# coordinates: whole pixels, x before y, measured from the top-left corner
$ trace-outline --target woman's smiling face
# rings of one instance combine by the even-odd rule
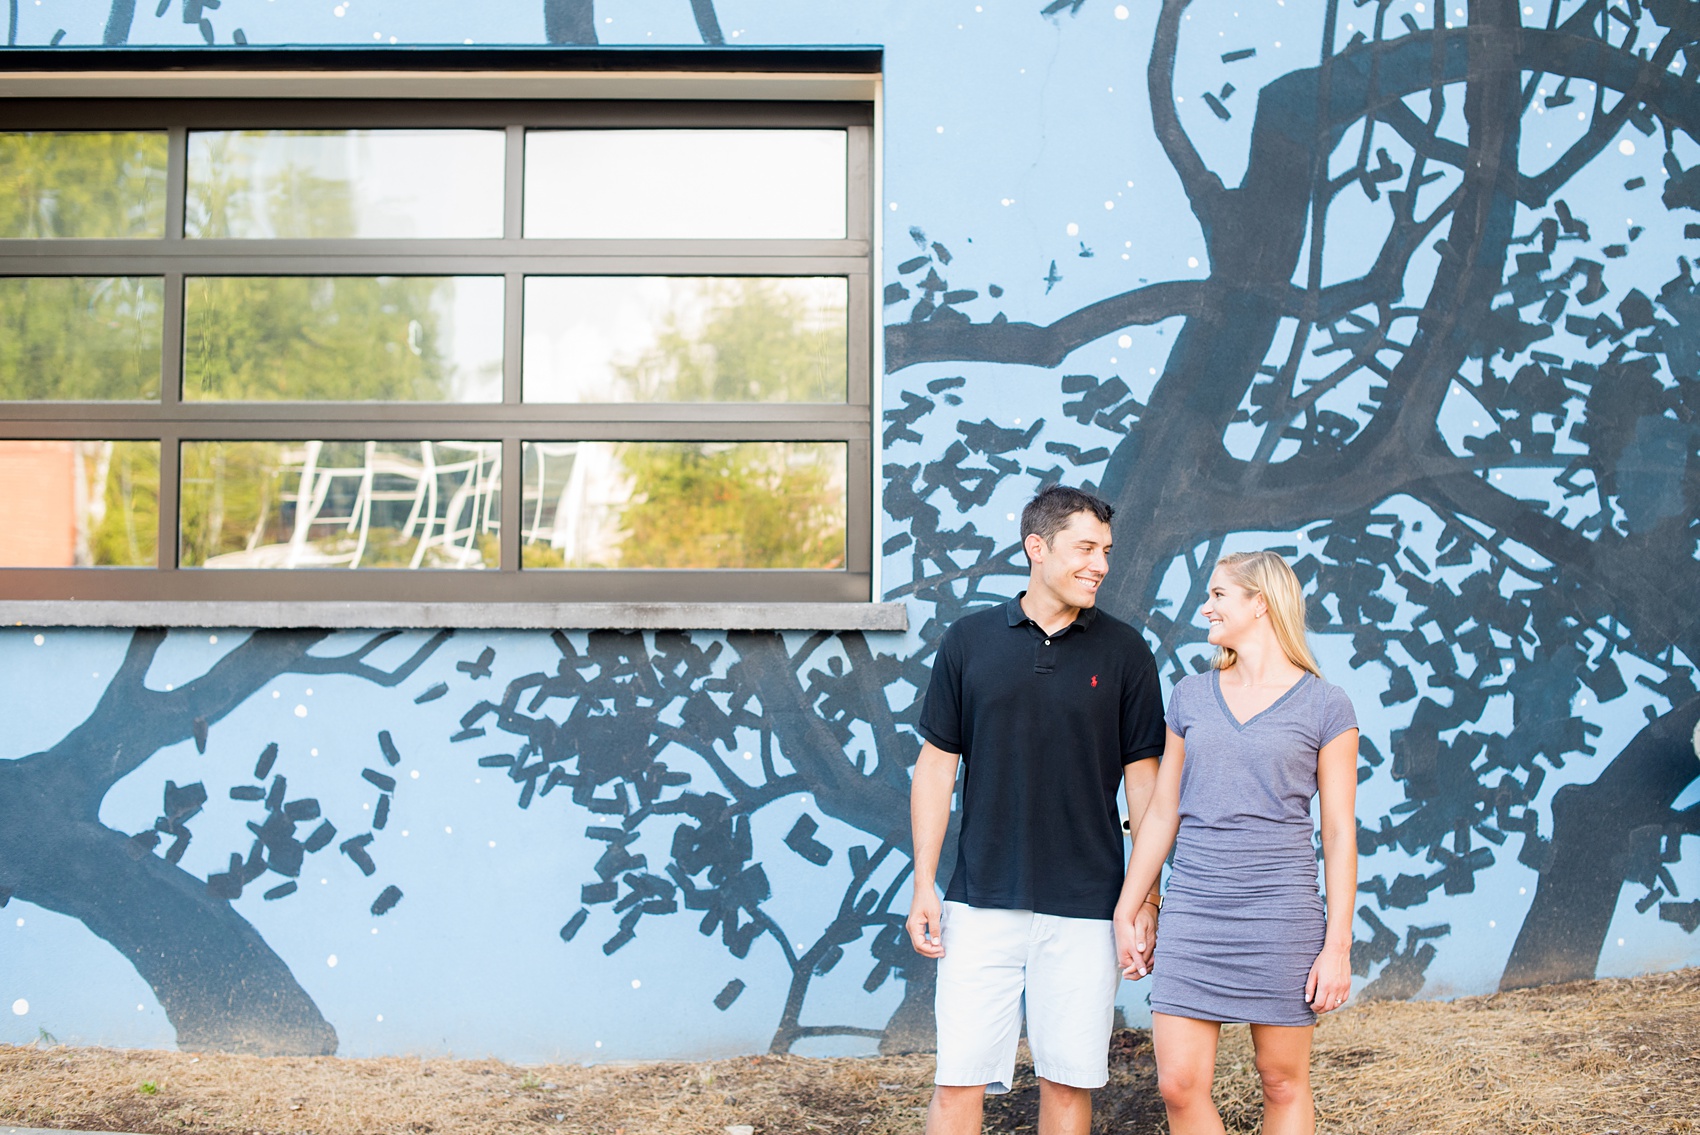
[[[1208,598],[1201,611],[1209,624],[1208,641],[1213,645],[1232,649],[1248,635],[1255,623],[1267,609],[1267,604],[1262,596],[1247,591],[1231,577],[1225,569],[1218,566],[1212,574],[1209,584]]]

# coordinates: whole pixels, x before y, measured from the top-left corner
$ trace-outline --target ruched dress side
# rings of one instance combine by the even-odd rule
[[[1180,822],[1157,935],[1151,1005],[1156,1012],[1209,1021],[1297,1026],[1314,1024],[1315,1015],[1303,997],[1309,972],[1324,943],[1325,913],[1319,890],[1310,803],[1316,793],[1318,750],[1357,723],[1350,701],[1341,689],[1307,673],[1270,707],[1243,723],[1236,721],[1221,694],[1219,671],[1212,670],[1179,681],[1171,697],[1165,721],[1186,742],[1179,801]]]

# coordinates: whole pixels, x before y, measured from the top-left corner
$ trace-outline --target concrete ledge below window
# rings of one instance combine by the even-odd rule
[[[701,630],[907,631],[907,607],[901,603],[534,603],[308,602],[204,601],[0,600],[0,625],[51,627],[358,628]]]

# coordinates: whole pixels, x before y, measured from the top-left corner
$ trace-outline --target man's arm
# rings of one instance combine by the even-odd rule
[[[924,956],[938,958],[943,956],[941,925],[942,908],[935,885],[938,864],[950,819],[950,806],[960,760],[960,754],[947,753],[930,742],[925,742],[912,772],[911,817],[913,852],[913,899],[906,926],[916,951]]]

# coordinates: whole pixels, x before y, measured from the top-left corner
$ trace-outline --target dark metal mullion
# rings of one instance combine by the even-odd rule
[[[523,486],[523,462],[522,441],[514,437],[504,437],[502,441],[501,490],[498,539],[499,555],[499,570],[503,573],[516,573],[520,570],[521,553]]]
[[[846,567],[850,573],[869,573],[872,569],[873,518],[872,513],[873,489],[871,463],[872,442],[865,437],[848,441],[847,482],[847,544]]]
[[[167,579],[172,578],[178,569],[180,484],[181,480],[181,437],[169,429],[160,435],[159,480],[157,496],[158,518],[158,540],[156,558],[159,570],[168,573]]]
[[[849,274],[847,313],[848,320],[847,353],[848,400],[851,405],[868,406],[871,402],[873,382],[871,373],[873,353],[872,333],[873,325],[870,275],[865,269]]]
[[[848,131],[847,238],[854,241],[870,242],[873,234],[873,171],[872,128],[867,126],[851,126]]]
[[[870,437],[866,422],[801,418],[791,420],[705,419],[640,420],[616,417],[596,420],[498,418],[481,420],[422,419],[399,421],[386,418],[343,419],[311,418],[234,419],[226,418],[158,418],[145,422],[112,419],[92,423],[85,419],[11,419],[4,424],[7,437],[18,439],[148,440],[168,434],[185,440],[470,441],[588,439],[655,440],[780,440],[852,441]]]

